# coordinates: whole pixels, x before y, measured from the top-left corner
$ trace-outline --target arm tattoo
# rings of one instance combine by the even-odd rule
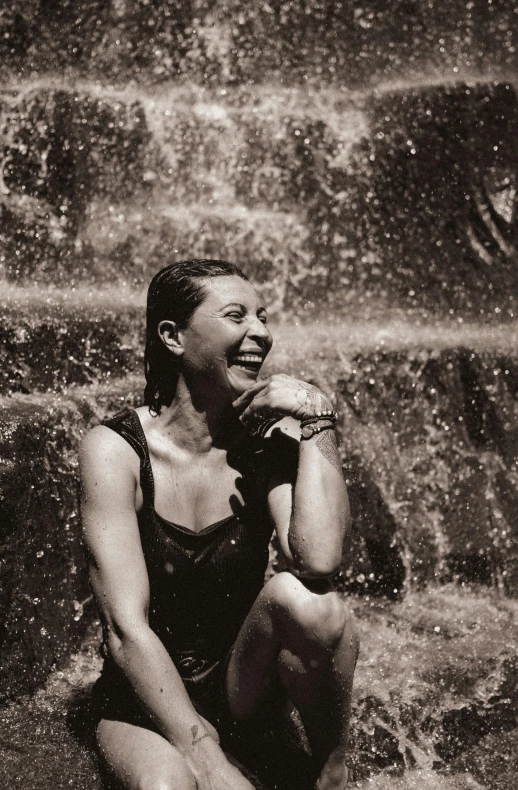
[[[191,728],[192,740],[192,744],[193,748],[196,745],[202,740],[207,737],[211,737],[209,733],[207,732],[198,737],[197,738],[198,729],[199,729],[197,725],[193,725]]]
[[[332,430],[326,430],[316,436],[315,443],[321,453],[339,473],[342,469],[338,453],[336,438]]]
[[[292,386],[297,390],[296,399],[299,404],[304,407],[308,407],[311,413],[331,408],[327,398],[314,386],[301,381]]]

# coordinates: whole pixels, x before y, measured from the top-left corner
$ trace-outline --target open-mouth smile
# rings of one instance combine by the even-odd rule
[[[233,356],[230,361],[231,365],[255,374],[259,373],[259,372],[264,360],[264,355],[260,353],[244,353],[242,352]]]

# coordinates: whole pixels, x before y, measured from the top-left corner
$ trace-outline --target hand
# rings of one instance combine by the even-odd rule
[[[254,790],[253,786],[243,775],[238,768],[231,764],[217,742],[211,736],[198,743],[198,748],[188,755],[184,755],[195,778],[197,790]]]
[[[342,760],[333,765],[328,762],[325,766],[315,786],[315,790],[347,790],[348,784],[348,770],[342,757]]]
[[[278,420],[287,415],[299,420],[315,416],[318,412],[331,411],[332,407],[330,401],[317,387],[284,374],[276,374],[256,383],[232,403],[234,407],[240,415],[242,422],[246,425],[252,424],[258,418],[266,419],[271,416],[279,415]]]

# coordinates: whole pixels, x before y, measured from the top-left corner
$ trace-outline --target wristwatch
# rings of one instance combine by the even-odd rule
[[[334,423],[327,419],[324,424],[318,424],[317,422],[301,425],[301,440],[306,440],[311,438],[315,435],[325,430],[334,429]]]

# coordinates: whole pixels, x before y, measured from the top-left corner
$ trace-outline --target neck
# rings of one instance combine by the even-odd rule
[[[172,403],[168,406],[162,408],[159,418],[166,434],[173,439],[176,445],[192,453],[205,453],[214,447],[224,447],[229,445],[240,430],[241,424],[233,409],[232,404],[228,397],[218,398],[214,391],[210,393],[203,392],[194,394],[187,386],[184,379],[180,377]]]

